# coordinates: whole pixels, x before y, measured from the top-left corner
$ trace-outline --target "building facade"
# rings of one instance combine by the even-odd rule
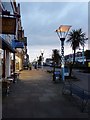
[[[20,4],[16,3],[16,1],[15,0],[11,0],[8,2],[0,2],[0,14],[1,12],[0,19],[0,29],[1,27],[0,32],[0,78],[6,78],[10,76],[11,74],[11,72],[16,72],[22,70],[23,70],[23,64],[24,56],[26,52],[27,45],[27,41],[24,36],[24,31],[22,27],[21,21],[20,8]]]
[[[0,37],[1,45],[0,50],[1,48],[1,72],[2,78],[6,78],[6,77],[10,76],[11,72],[10,65],[11,65],[10,60],[11,62],[11,58],[10,54],[13,53],[14,55],[15,51],[11,45],[11,42],[14,36],[14,35],[9,34],[8,31],[9,29],[7,27],[7,23],[9,26],[9,24],[8,20],[10,19],[11,21],[11,19],[15,20],[13,16],[11,17],[7,16],[10,14],[14,15],[12,14],[14,14],[13,8],[14,9],[11,3],[13,3],[13,1],[11,2],[0,2],[0,13],[1,11],[0,20],[0,24],[1,22],[0,27],[1,25],[0,29],[1,27],[0,33]],[[6,19],[6,24],[5,22]],[[8,11],[10,12],[7,12]]]
[[[83,56],[82,52],[77,52],[75,55],[75,62],[81,62],[82,64],[83,60]],[[73,54],[68,54],[70,55],[66,55],[65,58],[65,62],[73,62]],[[86,56],[84,54],[84,60],[86,63]]]

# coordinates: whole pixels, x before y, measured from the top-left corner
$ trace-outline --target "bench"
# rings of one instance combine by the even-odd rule
[[[76,96],[81,99],[81,111],[83,112],[85,108],[88,103],[88,101],[90,98],[90,92],[83,89],[76,85],[72,83],[64,83],[62,91],[62,94],[65,94],[65,92],[69,92],[69,95],[72,96],[72,95]]]

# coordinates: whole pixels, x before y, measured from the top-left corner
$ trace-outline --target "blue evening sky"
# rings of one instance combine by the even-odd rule
[[[21,15],[22,25],[24,29],[25,35],[28,39],[28,53],[30,56],[30,61],[32,61],[38,57],[41,53],[41,49],[45,50],[44,51],[44,57],[51,57],[52,53],[52,49],[56,49],[54,48],[61,50],[61,44],[59,39],[55,31],[60,25],[70,25],[73,27],[69,30],[82,28],[83,32],[87,33],[86,34],[87,37],[88,35],[88,2],[20,2],[21,10]],[[73,52],[71,48],[70,45],[65,42],[65,55]],[[86,43],[85,49],[89,48],[88,47],[88,45]]]

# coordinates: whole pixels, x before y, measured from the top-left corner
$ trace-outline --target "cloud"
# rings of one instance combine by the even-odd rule
[[[80,26],[79,23],[84,22],[85,24],[85,20],[87,23],[86,19],[87,21],[87,3],[85,6],[85,3],[42,3],[38,2],[40,3],[24,3],[20,5],[23,5],[22,8],[23,25],[25,29],[27,35],[32,34],[36,35],[39,34],[47,35],[51,33],[53,33],[54,30],[61,24],[69,24],[74,25],[76,22],[79,26],[78,27]],[[80,10],[81,5],[82,7]]]
[[[70,29],[75,29],[82,28],[84,32],[88,35],[88,3],[79,2],[81,3],[74,2],[76,3],[70,2],[44,2],[46,3],[40,2],[22,2],[21,5],[22,23],[23,28],[24,27],[25,32],[25,36],[29,37],[28,38],[28,47],[29,51],[31,50],[32,52],[33,53],[36,54],[36,52],[34,53],[33,50],[35,51],[39,52],[38,51],[41,47],[46,48],[47,45],[48,49],[49,50],[54,48],[54,46],[58,46],[57,48],[61,47],[60,46],[60,42],[58,37],[55,32],[56,29],[62,24],[72,25],[72,28]],[[69,45],[65,44],[65,48],[67,48],[71,53],[71,49]],[[47,55],[48,57],[48,53],[47,51]],[[38,48],[38,49],[35,48],[39,47]],[[31,53],[31,52],[28,53],[32,54]],[[34,56],[36,55],[32,55]],[[36,46],[38,47],[35,47]]]
[[[88,2],[90,0],[15,0],[18,2]],[[3,1],[7,1],[9,0],[5,0]]]

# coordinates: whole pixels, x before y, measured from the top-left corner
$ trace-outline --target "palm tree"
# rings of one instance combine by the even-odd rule
[[[58,66],[60,62],[61,56],[60,58],[59,51],[60,50],[54,49],[52,54],[53,66],[53,81],[55,81],[55,73],[54,75],[56,64]]]
[[[75,57],[76,49],[77,49],[81,46],[79,45],[84,46],[85,42],[87,39],[85,39],[85,33],[83,33],[81,27],[80,29],[74,30],[71,31],[68,35],[69,39],[68,37],[67,42],[69,42],[71,45],[73,52],[74,50],[73,59],[73,64],[70,64],[70,71],[69,75],[71,78],[72,68],[75,62]]]
[[[38,61],[38,64],[41,65],[42,57],[40,54]]]
[[[83,46],[85,43],[85,39],[86,41],[85,37],[85,33],[83,33],[81,27],[80,29],[74,30],[71,31],[68,35],[69,39],[68,37],[67,42],[69,42],[71,45],[72,49],[74,52],[73,61],[73,65],[75,62],[75,57],[76,49],[77,49],[81,46],[79,45]]]
[[[86,50],[85,52],[86,60],[86,71],[90,73],[90,67],[88,65],[90,57],[90,50]]]
[[[58,65],[60,63],[60,59],[59,50],[55,49],[53,51],[52,58],[54,66],[55,64]]]

